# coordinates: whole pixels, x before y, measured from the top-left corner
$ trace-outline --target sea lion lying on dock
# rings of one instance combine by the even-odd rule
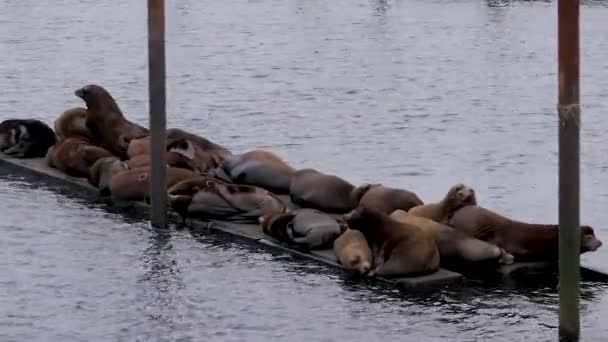
[[[55,168],[70,176],[82,178],[88,178],[90,168],[101,158],[114,156],[110,152],[98,146],[92,145],[87,138],[81,137],[70,137],[59,142],[48,150],[46,157],[46,162],[49,167]]]
[[[192,195],[169,195],[169,203],[172,208],[185,219],[189,217],[203,219],[210,219],[244,223],[257,223],[259,217],[268,214],[284,213],[286,209],[285,204],[273,194],[261,188],[247,185],[226,184],[222,181],[209,180]]]
[[[150,173],[151,171],[149,167],[139,167],[141,168],[131,169],[115,174],[111,179],[109,183],[109,188],[112,199],[120,201],[138,201],[143,202],[149,197],[150,189]],[[186,179],[198,177],[198,173],[183,168],[167,167],[166,172],[166,177],[167,189],[178,183]]]
[[[86,124],[88,113],[86,109],[81,107],[74,107],[63,112],[54,122],[55,133],[59,139],[57,140],[63,140],[69,137],[79,136],[80,137],[84,137],[91,140],[92,136]]]
[[[110,181],[114,175],[129,169],[128,165],[115,156],[109,156],[98,159],[89,169],[88,182],[99,190],[99,194],[103,196],[110,195],[109,185]]]
[[[324,249],[331,248],[335,239],[339,237],[344,231],[346,227],[339,224],[337,220],[315,209],[298,209],[285,213],[272,213],[260,216],[258,220],[264,233],[271,236],[280,241],[297,246],[305,250]]]
[[[345,180],[335,175],[325,174],[313,169],[308,168],[299,170],[293,175],[290,185],[290,198],[293,203],[301,207],[317,209],[327,213],[335,213],[342,214],[350,211],[357,207],[360,199],[373,185],[365,183],[357,187]]]
[[[55,134],[51,128],[42,121],[34,119],[8,119],[0,122],[0,150],[6,154],[16,158],[41,158],[45,156],[49,148],[56,143]]]
[[[194,171],[198,171],[195,165],[194,166],[193,160],[179,152],[166,152],[165,159],[166,157],[166,163],[168,166],[182,168]],[[126,165],[131,169],[143,167],[150,166],[151,161],[151,157],[148,155],[138,155],[126,161]]]
[[[289,194],[291,179],[296,170],[281,158],[272,152],[261,150],[253,150],[240,155],[235,155],[227,158],[211,173],[219,178],[233,183],[257,186],[263,188],[276,194]]]
[[[377,210],[364,207],[359,207],[343,216],[350,229],[361,231],[371,247],[375,266],[373,273],[379,276],[390,277],[416,276],[432,273],[439,269],[440,255],[435,241],[431,232],[410,224],[400,222]]]
[[[131,140],[147,136],[149,133],[148,129],[130,121],[125,117],[115,100],[105,88],[95,84],[89,84],[75,91],[75,95],[85,101],[88,113],[86,121],[86,126],[91,135],[91,142],[104,148],[120,158],[127,159],[127,149]]]
[[[359,276],[366,275],[371,269],[374,263],[370,247],[364,235],[359,231],[348,228],[334,242],[333,249],[339,264],[342,265],[347,272],[354,276]]]
[[[545,261],[558,262],[559,232],[558,224],[534,224],[510,219],[488,209],[478,206],[465,206],[456,211],[449,221],[449,225],[471,236],[497,245],[513,255],[516,261]],[[596,238],[593,227],[582,225],[580,231],[580,254],[596,250],[602,246],[602,242]]]
[[[407,211],[416,206],[425,204],[415,193],[406,190],[388,187],[378,184],[373,184],[365,194],[360,198],[359,206],[363,206],[378,210],[386,214],[390,214],[398,209]]]
[[[408,210],[408,213],[417,216],[428,218],[440,223],[447,224],[451,216],[455,211],[464,206],[477,204],[475,193],[473,189],[461,183],[459,183],[452,186],[442,200],[438,202],[421,205],[416,206]]]
[[[450,265],[465,266],[470,263],[499,264],[509,264],[513,263],[514,257],[503,249],[493,244],[478,239],[444,224],[422,217],[417,216],[410,214],[403,210],[395,210],[390,216],[400,222],[410,224],[432,232],[440,254],[440,262],[443,268]]]

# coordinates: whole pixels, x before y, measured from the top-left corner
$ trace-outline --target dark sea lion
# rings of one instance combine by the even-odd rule
[[[366,275],[370,271],[373,264],[372,252],[364,235],[360,231],[351,229],[346,229],[347,230],[335,240],[333,245],[333,249],[339,264],[343,266],[346,271],[356,276]]]
[[[441,263],[442,267],[453,265],[464,265],[472,263],[497,264],[509,264],[513,263],[514,257],[503,249],[491,243],[480,240],[444,224],[439,223],[433,220],[409,214],[403,210],[396,210],[390,216],[400,222],[410,224],[432,232],[434,238],[439,250]]]
[[[123,201],[137,201],[144,202],[149,197],[150,189],[150,167],[140,167],[142,168],[131,169],[115,174],[111,179],[109,185],[110,195],[114,200]],[[167,189],[183,180],[198,177],[197,173],[191,170],[172,167],[167,167],[166,174]]]
[[[372,185],[366,183],[357,187],[345,180],[335,175],[325,174],[313,169],[299,169],[293,176],[290,185],[290,198],[292,202],[301,207],[317,209],[327,213],[346,213],[356,208],[361,198]]]
[[[364,207],[359,207],[344,215],[344,219],[350,229],[361,231],[371,247],[375,266],[373,272],[377,275],[387,277],[414,276],[432,273],[439,269],[440,255],[432,233],[416,226],[400,222],[377,210]]]
[[[75,95],[86,102],[88,115],[86,122],[86,126],[91,134],[91,141],[95,144],[100,146],[122,159],[126,159],[128,146],[131,140],[143,137],[149,135],[148,129],[130,121],[125,117],[115,100],[105,88],[95,84],[89,84],[75,91]]]
[[[70,137],[59,142],[48,151],[47,158],[47,165],[61,171],[70,176],[82,178],[88,178],[90,169],[98,159],[113,156],[110,152],[98,146],[92,145],[89,140],[83,137]]]
[[[222,179],[238,184],[254,185],[265,189],[277,194],[289,194],[291,179],[296,170],[275,154],[271,152],[262,150],[252,150],[240,155],[236,155],[226,158],[216,171],[216,176]]]
[[[461,183],[459,183],[452,186],[442,200],[438,202],[425,204],[416,206],[408,210],[408,213],[417,216],[428,218],[440,223],[446,224],[453,213],[460,208],[464,206],[477,204],[475,193],[473,189]]]
[[[324,249],[331,248],[335,239],[339,237],[344,231],[343,226],[338,223],[337,220],[315,209],[297,209],[286,213],[271,213],[259,217],[259,223],[261,224],[263,232],[271,236],[280,241],[297,246],[305,250]]]
[[[263,189],[257,187],[245,185],[228,184],[221,181],[208,180],[198,190],[194,195],[169,195],[169,202],[171,207],[184,218],[190,217],[209,220],[211,219],[245,223],[257,223],[260,216],[267,214],[283,213],[286,209],[285,204],[280,201],[275,195]]]
[[[374,184],[361,198],[359,205],[367,207],[381,211],[386,214],[390,214],[394,211],[400,209],[406,211],[413,207],[424,204],[416,194],[406,190],[388,187],[378,184]]]
[[[92,139],[91,133],[87,127],[86,123],[88,115],[86,108],[78,107],[74,107],[63,112],[54,122],[54,129],[57,136],[60,140],[70,137],[78,136]]]
[[[56,143],[56,139],[55,134],[51,128],[42,121],[35,119],[8,119],[0,122],[0,150],[6,154],[16,158],[41,158],[45,156],[49,148]]]
[[[449,221],[449,225],[469,235],[499,246],[514,256],[516,261],[558,261],[559,232],[558,225],[552,224],[534,224],[510,219],[488,209],[478,206],[465,206],[455,212]],[[602,246],[602,242],[596,238],[593,227],[582,225],[580,232],[580,253],[593,252]]]
[[[125,162],[114,156],[99,158],[89,169],[88,182],[92,185],[99,189],[100,195],[106,196],[110,194],[109,189],[109,184],[112,177],[116,174],[128,170],[129,168]]]

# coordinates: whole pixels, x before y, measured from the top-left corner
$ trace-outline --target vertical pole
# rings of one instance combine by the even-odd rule
[[[579,317],[580,273],[580,172],[579,164],[580,142],[579,68],[579,0],[558,0],[558,62],[559,104],[558,108],[559,120],[559,285],[559,341],[578,341],[580,336]]]
[[[150,172],[151,212],[150,217],[152,226],[158,228],[165,228],[167,223],[166,168],[166,119],[165,115],[166,103],[165,98],[166,94],[165,81],[165,33],[164,0],[148,0],[148,50],[149,72],[150,142],[151,174]]]

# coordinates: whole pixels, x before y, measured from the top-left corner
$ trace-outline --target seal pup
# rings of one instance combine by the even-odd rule
[[[106,89],[96,84],[89,84],[75,91],[75,95],[80,98],[86,103],[88,115],[86,121],[86,126],[91,134],[91,141],[95,144],[100,146],[111,152],[123,160],[127,158],[127,150],[130,140],[150,135],[148,129],[130,121],[125,117],[115,100]]]
[[[150,167],[139,167],[141,168],[131,169],[113,175],[108,186],[111,198],[118,201],[135,201],[144,202],[149,195],[150,191]],[[167,167],[166,172],[166,177],[167,189],[181,181],[191,178],[199,177],[194,171],[181,168]]]
[[[558,225],[552,224],[534,224],[510,219],[495,212],[479,206],[465,206],[455,212],[449,221],[449,225],[460,231],[484,241],[492,243],[501,247],[514,256],[516,261],[549,261],[554,262],[558,261],[559,235]],[[584,224],[580,229],[580,253],[593,252],[602,246],[602,242],[595,236],[593,228]]]
[[[343,226],[338,223],[337,220],[315,209],[298,209],[284,213],[271,213],[260,216],[258,220],[264,233],[271,236],[280,241],[297,246],[302,249],[307,250],[324,249],[331,248],[335,239],[339,237],[344,231]]]
[[[317,209],[327,213],[331,213],[344,214],[356,208],[362,196],[370,189],[372,185],[365,183],[357,187],[345,180],[337,176],[323,173],[313,169],[308,168],[299,170],[293,175],[290,185],[290,198],[293,203],[301,207]]]
[[[55,168],[70,176],[81,178],[89,178],[89,170],[98,159],[113,156],[110,152],[98,146],[92,145],[89,140],[83,137],[71,137],[63,140],[48,150],[46,161],[49,167]]]
[[[477,204],[475,190],[461,183],[457,183],[451,187],[445,196],[441,201],[434,203],[430,203],[416,206],[408,210],[408,213],[417,216],[428,218],[440,223],[447,224],[450,217],[455,211],[464,206]]]
[[[440,255],[434,239],[432,233],[416,226],[400,222],[377,210],[364,207],[359,207],[344,215],[344,219],[349,228],[362,232],[371,247],[375,266],[373,273],[380,276],[389,277],[414,276],[432,273],[439,269]]]
[[[417,216],[410,214],[403,210],[395,210],[390,216],[400,222],[410,224],[432,232],[433,236],[438,247],[442,267],[449,267],[450,265],[463,266],[470,265],[471,263],[488,264],[513,264],[514,257],[503,249],[493,244],[478,239],[468,235],[449,226],[426,218]]]
[[[77,136],[84,137],[90,140],[92,136],[86,124],[88,113],[86,109],[81,107],[75,107],[64,111],[54,122],[54,129],[58,139],[56,140],[62,140],[69,137]]]
[[[362,276],[369,273],[373,264],[372,252],[364,235],[359,231],[348,228],[333,242],[333,249],[339,264],[343,266],[346,271],[353,276]]]
[[[239,155],[235,155],[227,158],[215,169],[214,174],[218,178],[238,184],[242,184],[258,186],[276,194],[289,194],[291,179],[296,170],[285,161],[277,155],[269,151],[261,150],[253,150]]]
[[[0,122],[0,150],[6,154],[16,158],[41,158],[45,156],[49,148],[56,143],[55,134],[51,128],[42,121],[35,119],[8,119]]]
[[[413,207],[424,204],[416,194],[407,190],[388,187],[381,184],[372,184],[372,186],[361,198],[359,205],[378,210],[386,214],[390,214],[394,211],[399,209],[407,211]]]
[[[111,179],[114,175],[129,169],[128,165],[125,162],[114,156],[109,156],[98,159],[89,170],[88,183],[98,188],[100,195],[105,196],[110,195],[109,184]]]

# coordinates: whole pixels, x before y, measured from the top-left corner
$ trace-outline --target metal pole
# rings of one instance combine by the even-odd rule
[[[558,108],[559,120],[559,285],[559,341],[578,341],[580,336],[579,315],[580,275],[580,170],[579,166],[580,138],[579,72],[579,0],[558,0],[558,62],[559,104]]]
[[[150,172],[151,210],[150,218],[152,226],[158,228],[165,228],[167,224],[166,163],[166,116],[165,64],[165,33],[164,0],[148,0],[148,50],[149,72],[150,142],[151,174]]]

